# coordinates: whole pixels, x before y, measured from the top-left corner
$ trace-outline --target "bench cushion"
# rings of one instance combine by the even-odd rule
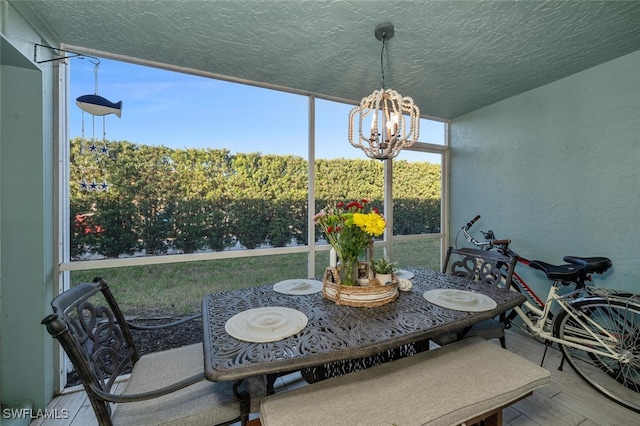
[[[330,379],[301,388],[267,397],[261,403],[261,422],[265,426],[304,424],[324,424],[350,426],[360,424],[374,425],[395,424],[406,426],[411,425],[456,425],[494,409],[507,405],[549,382],[550,372],[518,356],[480,338],[472,337],[435,350],[429,351],[342,376]]]

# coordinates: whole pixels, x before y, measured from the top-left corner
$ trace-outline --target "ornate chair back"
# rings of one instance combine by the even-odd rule
[[[462,248],[456,249],[449,246],[441,272],[474,280],[486,285],[504,288],[507,292],[510,286],[517,258],[507,256],[497,252],[468,248]],[[441,346],[466,337],[479,336],[486,339],[499,338],[502,347],[506,349],[505,328],[505,314],[501,314],[499,319],[489,319],[455,332],[436,337],[432,339]],[[505,264],[509,266],[505,273]]]
[[[468,248],[448,248],[443,266],[442,272],[478,281],[484,284],[505,288],[509,288],[517,259],[502,254],[497,252]],[[504,265],[508,265],[508,269],[505,276],[503,268]]]
[[[100,424],[111,424],[111,406],[94,392],[92,386],[109,393],[117,377],[123,374],[137,362],[139,358],[131,333],[123,315],[105,281],[97,277],[93,282],[78,285],[59,295],[51,302],[54,312],[42,320],[49,333],[58,340],[73,364],[83,384]]]

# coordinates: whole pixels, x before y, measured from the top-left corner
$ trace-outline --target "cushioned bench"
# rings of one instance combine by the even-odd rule
[[[363,425],[447,425],[472,424],[484,419],[486,424],[501,424],[502,408],[508,406],[549,382],[550,372],[510,352],[480,338],[473,337],[433,350],[306,386],[295,390],[279,393],[263,399],[261,403],[260,420],[263,426],[320,425],[344,426]]]

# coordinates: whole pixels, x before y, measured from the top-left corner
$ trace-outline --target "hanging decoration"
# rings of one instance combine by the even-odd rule
[[[348,128],[348,139],[352,146],[362,149],[368,157],[381,160],[393,158],[397,156],[401,149],[409,147],[417,141],[419,136],[420,110],[411,97],[404,97],[394,90],[385,88],[384,73],[384,55],[386,43],[394,34],[394,26],[388,22],[377,26],[374,33],[376,38],[382,41],[382,49],[380,57],[380,62],[382,74],[381,89],[362,99],[360,105],[350,110]],[[363,133],[363,123],[366,119],[370,124],[370,134]]]
[[[84,95],[76,98],[76,105],[84,111],[95,116],[102,116],[110,114],[114,114],[118,117],[121,118],[122,102],[112,103],[106,99],[98,95]]]
[[[35,43],[33,59],[38,64],[57,61],[66,61],[72,58],[87,59],[94,65],[95,81],[95,93],[81,96],[76,99],[76,104],[82,111],[82,139],[80,149],[80,154],[85,154],[85,133],[84,116],[85,112],[92,116],[92,136],[90,145],[87,146],[90,155],[99,156],[103,155],[108,156],[108,148],[106,142],[106,129],[105,115],[113,114],[120,118],[122,110],[122,101],[115,103],[111,102],[103,97],[98,95],[98,71],[100,62],[99,58],[76,52]],[[85,177],[85,169],[83,168],[81,180],[79,183],[81,191],[108,191],[110,186],[106,180],[98,181],[94,178],[90,180]],[[101,147],[96,143],[95,130],[95,116],[102,116],[103,137]],[[43,50],[53,55],[53,58],[48,57],[44,60],[41,53]],[[98,167],[90,167],[92,173]],[[96,156],[96,163],[99,164],[100,160]]]
[[[94,57],[95,61],[90,61],[94,64],[95,82],[95,93],[81,96],[76,99],[76,104],[82,111],[82,131],[81,154],[85,153],[85,112],[92,116],[92,135],[91,142],[88,146],[89,154],[98,155],[108,155],[108,149],[106,141],[106,115],[113,114],[120,118],[122,110],[122,101],[115,103],[110,102],[105,98],[98,95],[98,78],[99,60]],[[83,175],[79,184],[81,191],[108,191],[110,185],[104,180],[98,183],[94,178],[90,181]],[[102,126],[103,134],[101,147],[96,144],[95,129],[95,116],[102,116]]]

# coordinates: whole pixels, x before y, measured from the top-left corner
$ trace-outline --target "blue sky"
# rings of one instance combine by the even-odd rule
[[[75,106],[75,99],[82,95],[96,93],[96,73],[94,64],[87,58],[81,59],[71,59],[70,112],[70,138],[82,137],[84,121],[84,137],[102,140],[103,136],[108,140],[120,140],[149,145],[163,145],[173,148],[225,148],[234,152],[261,152],[265,154],[294,154],[307,158],[307,123],[308,100],[302,96],[136,65],[123,62],[101,59],[97,74],[97,94],[113,102],[123,101],[122,116],[109,115],[102,117],[94,117]],[[365,158],[363,153],[350,145],[347,139],[347,117],[352,106],[316,100],[316,158]],[[444,124],[421,120],[420,141],[442,144]],[[370,85],[373,92],[375,82]],[[402,152],[399,158],[405,157]]]

